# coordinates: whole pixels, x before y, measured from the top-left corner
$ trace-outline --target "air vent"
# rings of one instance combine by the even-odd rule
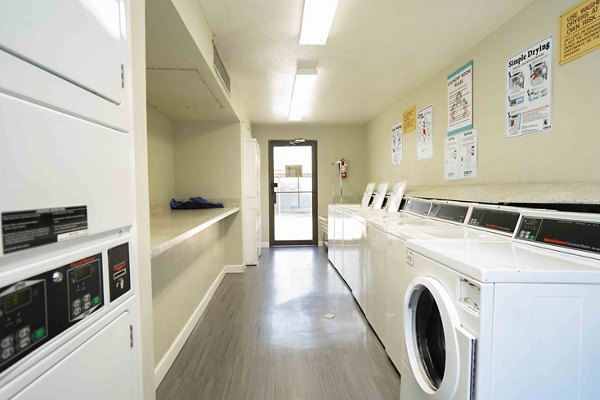
[[[215,71],[216,71],[228,93],[230,93],[230,78],[223,63],[222,59],[213,40],[214,65]]]

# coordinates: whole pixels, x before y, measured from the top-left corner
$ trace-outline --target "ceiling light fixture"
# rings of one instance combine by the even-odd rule
[[[317,72],[316,68],[298,68],[296,74],[290,106],[289,117],[289,121],[298,121],[302,120],[305,111],[308,105],[317,76]]]
[[[300,37],[299,41],[300,45],[325,45],[327,41],[339,0],[304,0],[304,7]]]

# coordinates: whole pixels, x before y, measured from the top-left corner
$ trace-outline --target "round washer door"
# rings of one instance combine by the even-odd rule
[[[404,336],[406,344],[409,366],[416,381],[429,400],[446,400],[452,398],[457,388],[459,373],[458,345],[455,328],[460,325],[458,316],[454,308],[452,300],[441,283],[433,278],[429,277],[420,277],[413,280],[409,285],[405,295],[404,304]]]

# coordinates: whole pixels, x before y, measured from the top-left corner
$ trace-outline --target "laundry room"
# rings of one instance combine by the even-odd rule
[[[376,399],[431,400],[597,399],[596,376],[600,366],[600,113],[600,2],[596,0],[407,1],[301,0],[290,2],[227,0],[0,0],[0,400],[57,399],[257,399]]]

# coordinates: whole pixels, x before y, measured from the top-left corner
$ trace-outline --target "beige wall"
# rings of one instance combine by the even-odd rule
[[[142,354],[141,367],[142,391],[141,398],[148,400],[155,399],[154,353],[152,287],[152,279],[150,255],[149,201],[148,170],[146,122],[146,79],[145,38],[145,0],[127,2],[130,8],[132,49],[131,47],[132,83],[132,112],[133,136],[135,160],[135,179],[136,209],[135,222],[132,232],[133,237],[132,262],[137,263],[138,277],[132,284],[137,291],[140,304],[140,332],[135,333],[139,339]]]
[[[337,170],[331,163],[343,157],[349,162],[348,173],[348,178],[344,180],[344,198],[356,197],[361,195],[367,180],[366,139],[364,128],[356,126],[320,126],[292,125],[282,126],[278,125],[258,126],[254,125],[251,131],[259,143],[261,154],[261,180],[260,184],[261,196],[261,206],[262,242],[269,242],[269,220],[268,203],[269,199],[268,168],[268,141],[281,139],[288,140],[301,137],[308,140],[317,140],[318,166],[318,212],[320,216],[327,217],[327,205],[333,202],[334,198],[339,196],[339,178]]]
[[[598,133],[600,122],[600,50],[562,66],[558,66],[556,49],[558,40],[557,30],[559,14],[574,4],[573,0],[539,0],[463,55],[458,56],[454,62],[411,93],[404,96],[368,124],[369,178],[377,181],[407,179],[410,186],[437,185],[448,185],[443,176],[444,155],[443,151],[447,120],[446,112],[447,74],[472,59],[474,63],[474,126],[479,131],[479,178],[461,183],[466,185],[565,182],[596,182],[600,180],[600,137]],[[553,128],[551,132],[510,139],[505,139],[505,63],[507,59],[549,35],[554,35],[555,45],[554,59]],[[404,164],[393,167],[390,160],[390,128],[401,120],[402,111],[415,103],[418,109],[433,103],[434,115],[434,159],[416,161],[416,132],[404,135]]]
[[[152,280],[154,320],[154,353],[157,364],[163,358],[192,315],[215,280],[226,264],[226,247],[225,247],[228,224],[227,219],[214,225],[167,251],[152,259]]]
[[[175,189],[174,186],[174,177],[175,177],[173,125],[171,120],[165,116],[149,107],[147,109],[148,149],[149,194],[151,203],[160,203],[166,207],[174,196]]]
[[[240,123],[175,122],[174,126],[175,132],[175,193],[177,198],[187,198],[191,196],[199,196],[207,198],[234,198],[239,199],[241,195],[241,132]]]

